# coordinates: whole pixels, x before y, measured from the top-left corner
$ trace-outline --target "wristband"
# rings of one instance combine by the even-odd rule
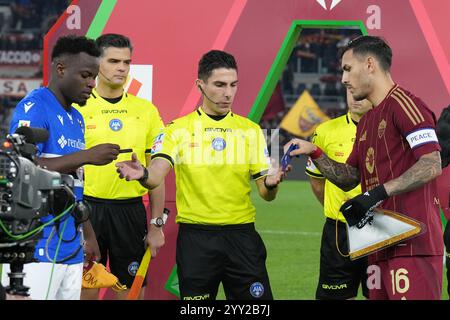
[[[320,148],[316,146],[316,150],[309,155],[312,160],[314,160],[320,157],[323,153],[323,152]]]
[[[138,179],[139,182],[145,184],[146,184],[146,182],[148,178],[149,174],[148,169],[144,166],[142,165],[144,172],[142,177]]]

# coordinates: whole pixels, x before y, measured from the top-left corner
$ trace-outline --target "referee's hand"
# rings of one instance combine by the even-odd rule
[[[149,228],[148,233],[146,237],[146,242],[149,247],[150,245],[151,251],[151,255],[153,258],[156,257],[160,249],[164,246],[165,242],[165,237],[162,228],[158,227],[155,226],[151,224]]]
[[[266,187],[273,188],[275,188],[278,184],[282,182],[284,177],[286,176],[286,173],[281,169],[277,160],[272,158],[271,161],[271,165],[268,171],[268,174],[265,179],[265,183]],[[291,166],[289,165],[286,171],[287,172],[291,170]]]
[[[128,181],[134,180],[138,180],[142,177],[144,173],[144,169],[142,165],[138,159],[136,153],[132,153],[132,155],[131,160],[126,161],[118,162],[114,165],[117,167],[117,172],[119,173],[119,177],[122,179],[126,179]]]

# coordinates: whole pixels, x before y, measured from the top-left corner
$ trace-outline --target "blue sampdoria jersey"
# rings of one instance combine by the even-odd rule
[[[49,137],[48,141],[37,145],[39,157],[57,157],[77,152],[84,149],[84,124],[82,116],[76,109],[72,108],[69,112],[65,110],[53,94],[48,88],[43,87],[32,91],[23,99],[16,106],[10,126],[10,133],[14,133],[17,128],[21,126],[27,126],[46,129],[49,133]],[[43,236],[39,241],[36,247],[35,254],[35,258],[42,262],[51,262],[53,261],[60,236],[62,236],[56,262],[71,258],[61,263],[70,264],[81,263],[83,260],[83,250],[81,245],[80,232],[75,229],[75,222],[72,216],[68,214],[58,221],[60,223],[52,224],[44,228]],[[82,192],[82,186],[80,181],[76,179],[75,186],[75,192],[77,196],[77,200],[81,200]],[[52,214],[41,219],[44,223],[52,219]],[[78,170],[78,178],[82,180],[82,171]],[[64,232],[62,233],[63,228],[66,221],[67,221]]]

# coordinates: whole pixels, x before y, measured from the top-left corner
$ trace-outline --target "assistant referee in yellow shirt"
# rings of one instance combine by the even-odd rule
[[[231,109],[238,85],[237,66],[233,56],[223,51],[214,50],[205,54],[200,60],[196,84],[203,95],[203,104],[191,113],[170,123],[153,143],[151,167],[143,168],[133,154],[132,160],[116,164],[121,177],[131,180],[138,180],[152,190],[159,185],[171,168],[175,167],[177,195],[176,200],[178,214],[176,220],[179,225],[176,254],[181,299],[215,299],[220,282],[222,282],[227,299],[273,299],[265,263],[266,251],[263,241],[255,229],[255,208],[250,199],[250,179],[255,180],[260,196],[269,202],[274,199],[283,174],[279,171],[268,176],[270,162],[267,147],[260,126],[232,112]]]
[[[322,235],[320,257],[320,274],[316,294],[316,299],[333,300],[351,299],[357,296],[359,286],[361,285],[363,295],[368,297],[368,291],[366,283],[367,275],[367,258],[361,258],[352,262],[348,256],[346,221],[339,209],[343,203],[361,193],[360,185],[347,192],[342,190],[324,177],[309,158],[305,172],[310,178],[311,186],[315,195],[324,207],[324,212],[326,219]],[[352,150],[356,134],[356,126],[361,117],[373,107],[368,100],[355,101],[347,89],[347,102],[349,110],[347,114],[321,124],[316,128],[312,142],[323,150],[332,159],[339,162],[345,162]]]
[[[148,228],[146,213],[142,198],[149,191],[137,182],[128,183],[118,178],[114,162],[109,165],[101,166],[85,166],[85,179],[84,198],[92,207],[91,221],[96,234],[102,257],[101,262],[105,265],[108,258],[111,271],[117,276],[120,282],[130,288],[145,251],[145,241],[152,247],[154,254],[165,242],[161,226],[151,223],[158,217],[162,217],[164,206],[164,184],[151,191],[150,200],[152,219]],[[157,108],[150,102],[125,92],[123,88],[128,76],[131,62],[132,46],[128,38],[119,34],[104,34],[95,41],[101,52],[97,86],[93,91],[85,106],[77,108],[84,117],[86,148],[105,142],[118,144],[124,153],[119,154],[117,161],[129,159],[131,152],[135,153],[141,162],[150,162],[150,151],[153,141],[164,127]],[[98,299],[98,289],[82,289],[82,299]],[[128,291],[117,292],[117,299],[125,299]],[[141,300],[145,290],[141,290]]]

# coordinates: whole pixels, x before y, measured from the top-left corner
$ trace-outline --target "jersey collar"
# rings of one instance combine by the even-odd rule
[[[91,96],[96,99],[100,98],[101,99],[105,100],[104,98],[100,96],[95,87],[92,91]],[[122,97],[123,99],[123,96],[128,97],[128,93],[124,90],[124,94],[123,92]]]
[[[358,125],[358,121],[357,123],[356,121],[352,119],[351,114],[349,111],[346,115],[346,120],[348,124],[352,123],[356,126]]]
[[[199,106],[196,111],[199,117],[200,116],[205,116],[211,119],[212,120],[205,112],[202,108],[203,107]],[[228,112],[224,118],[220,120],[216,120],[218,121],[221,121],[230,117],[234,117],[233,112],[231,111],[229,112]]]
[[[393,87],[390,89],[385,97],[376,107],[378,107],[384,104],[392,94],[399,86],[395,83],[394,83]],[[372,107],[372,109],[376,108],[374,107],[376,106]]]

